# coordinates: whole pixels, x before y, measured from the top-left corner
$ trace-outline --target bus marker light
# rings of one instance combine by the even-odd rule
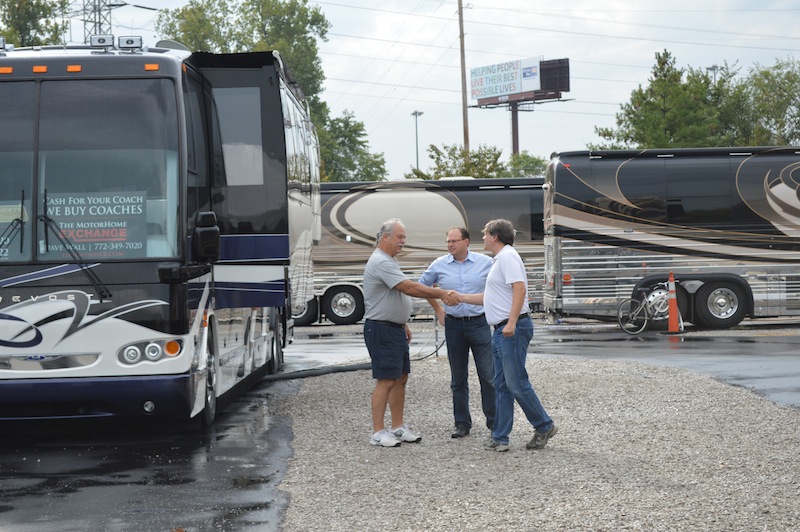
[[[148,400],[144,402],[142,406],[144,411],[148,414],[152,414],[155,410],[155,405],[153,401]]]
[[[12,74],[13,72],[13,67],[7,66],[0,66],[0,74]]]
[[[572,279],[571,274],[567,273],[565,274],[564,274],[562,278],[563,280],[563,284],[566,285],[570,285]]]
[[[164,349],[167,356],[177,356],[180,351],[180,343],[176,341],[172,340],[167,342]]]
[[[160,65],[157,63],[146,63],[144,66],[145,71],[156,71],[160,70]]]
[[[44,65],[36,65],[32,67],[32,72],[35,73],[46,73],[48,69],[48,67]]]
[[[77,73],[82,71],[82,65],[67,65],[66,70],[67,72],[72,73]]]

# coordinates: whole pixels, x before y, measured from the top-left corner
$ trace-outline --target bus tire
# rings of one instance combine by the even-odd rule
[[[207,427],[213,424],[217,413],[217,399],[218,377],[218,360],[211,345],[210,339],[207,349],[207,356],[206,379],[204,407],[201,417],[201,423],[203,427]]]
[[[318,318],[318,314],[319,304],[316,298],[315,298],[307,302],[307,303],[304,311],[293,317],[295,326],[307,326],[316,322]]]
[[[699,324],[707,328],[720,329],[734,327],[742,321],[746,314],[746,295],[744,289],[740,286],[722,281],[713,281],[705,284],[699,288],[696,294],[695,315]]]
[[[323,311],[327,318],[333,323],[337,325],[348,325],[357,323],[363,318],[365,309],[362,293],[358,288],[351,286],[342,286],[329,289],[323,298]]]
[[[651,318],[648,328],[655,330],[667,330],[668,326],[669,311],[668,306],[668,299],[660,302],[659,309],[654,309],[655,313]],[[678,284],[676,287],[676,300],[679,313],[683,320],[687,321],[689,314],[690,301],[689,296],[685,289]],[[653,285],[649,289],[649,294],[661,294],[666,292],[663,286]]]

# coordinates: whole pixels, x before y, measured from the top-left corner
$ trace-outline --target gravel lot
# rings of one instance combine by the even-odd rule
[[[473,433],[463,440],[451,440],[452,420],[447,359],[438,357],[413,362],[407,396],[406,421],[423,435],[422,443],[379,449],[368,444],[371,427],[369,404],[373,383],[369,371],[337,373],[300,381],[299,393],[273,402],[275,413],[292,419],[293,455],[281,487],[290,497],[283,530],[532,530],[800,530],[800,409],[779,406],[748,391],[682,370],[628,362],[529,358],[528,367],[534,386],[560,430],[543,451],[526,451],[525,446],[533,432],[518,407],[509,453],[492,453],[481,448],[488,433],[480,413],[478,393],[472,392]],[[470,382],[472,391],[478,389],[474,372]]]

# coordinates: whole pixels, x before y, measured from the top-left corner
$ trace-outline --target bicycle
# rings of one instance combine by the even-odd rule
[[[668,318],[669,308],[669,283],[665,281],[658,283],[651,288],[638,288],[639,298],[630,298],[625,300],[619,305],[617,314],[618,322],[622,330],[631,335],[637,335],[645,331],[653,320]]]

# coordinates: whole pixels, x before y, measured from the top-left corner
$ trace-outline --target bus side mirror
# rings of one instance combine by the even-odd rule
[[[216,213],[209,211],[198,213],[192,240],[193,261],[200,263],[211,263],[215,262],[219,259],[220,251],[220,230],[217,224]]]

